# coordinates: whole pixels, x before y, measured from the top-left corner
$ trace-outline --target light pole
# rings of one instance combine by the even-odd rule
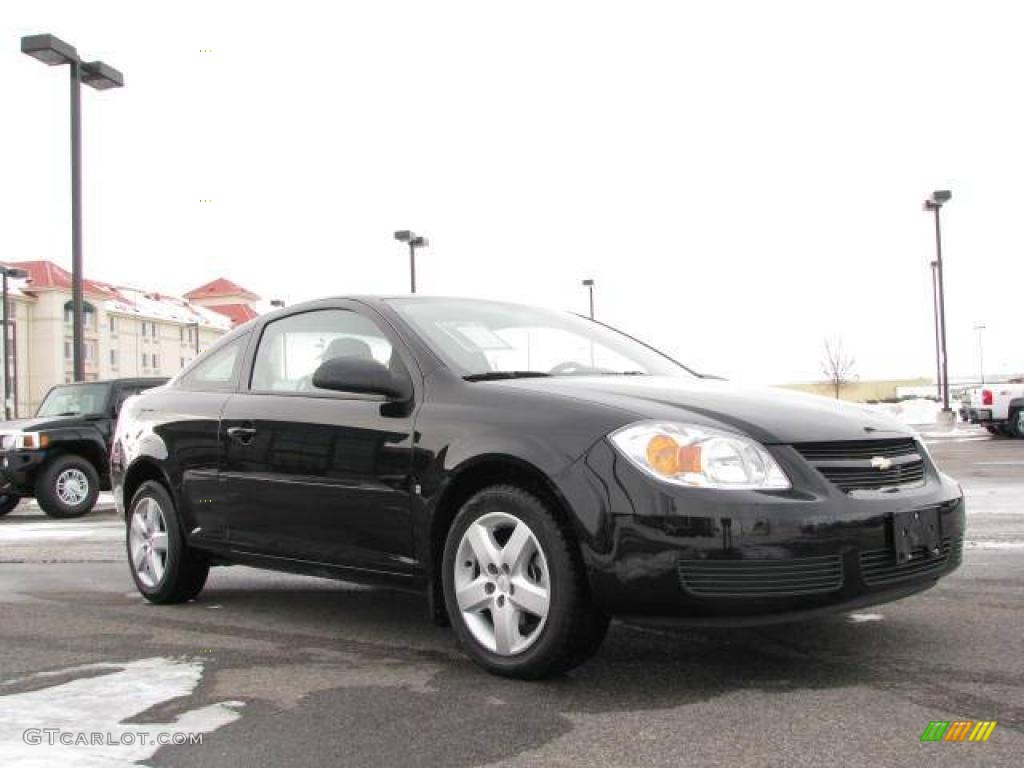
[[[979,365],[980,383],[982,386],[985,384],[984,373],[983,342],[982,333],[987,327],[983,324],[976,324],[973,329],[977,332],[978,340],[978,345]]]
[[[9,327],[8,278],[24,278],[28,276],[26,270],[0,265],[0,273],[2,273],[2,295],[3,307],[2,312],[3,334],[3,383],[5,420],[9,421],[12,417],[11,411],[12,407],[9,348]]]
[[[951,198],[951,190],[936,190],[924,203],[924,210],[934,212],[934,218],[936,249],[936,258],[937,290],[939,310],[939,325],[941,360],[942,394],[943,414],[950,413],[949,399],[948,362],[946,338],[945,306],[944,299],[944,278],[943,267],[940,210]]]
[[[420,236],[409,230],[401,230],[394,233],[395,240],[407,243],[409,248],[410,260],[410,271],[411,293],[416,294],[416,281],[415,258],[416,249],[428,246],[429,241],[426,237]]]
[[[937,400],[941,401],[942,397],[942,370],[940,346],[940,322],[938,296],[938,292],[937,261],[931,261],[932,280],[935,344],[936,376]]]
[[[79,58],[75,47],[50,34],[21,37],[21,51],[50,66],[69,65],[70,77],[71,179],[72,205],[72,302],[73,324],[73,375],[75,381],[82,381],[84,377],[84,348],[82,283],[83,279],[82,267],[81,162],[81,103],[80,94],[82,82],[97,90],[122,87],[124,82],[122,73],[101,61],[84,62]]]
[[[589,316],[592,321],[594,318],[594,289],[595,281],[592,279],[584,279],[581,284],[587,288],[589,293]]]

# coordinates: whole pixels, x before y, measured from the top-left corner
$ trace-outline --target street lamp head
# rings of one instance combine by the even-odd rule
[[[9,278],[19,279],[28,277],[29,273],[23,269],[15,267],[8,267],[0,265],[0,274]]]
[[[104,90],[114,88],[123,87],[124,80],[121,72],[101,61],[82,63],[82,82],[98,90]]]
[[[394,237],[397,241],[402,242],[409,242],[414,236],[412,231],[406,230],[403,230],[394,232]]]
[[[586,287],[591,287],[595,285],[595,281],[592,279],[585,279],[582,281],[582,285]]]
[[[79,60],[75,47],[50,34],[42,34],[21,37],[21,51],[26,54],[50,66],[74,63]]]
[[[425,247],[429,245],[429,241],[426,237],[420,236],[416,236],[409,242],[413,247],[418,248]]]
[[[941,206],[950,200],[952,196],[951,190],[937,190],[932,193],[931,200],[937,205]]]
[[[285,307],[285,301],[278,299],[274,299],[270,301],[270,305],[275,308],[281,308]]]

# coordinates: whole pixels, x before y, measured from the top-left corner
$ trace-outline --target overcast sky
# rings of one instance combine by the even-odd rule
[[[222,274],[264,296],[294,302],[329,294],[407,292],[408,258],[391,233],[409,227],[432,239],[417,264],[420,292],[505,298],[585,312],[583,277],[595,278],[598,317],[640,336],[698,369],[757,384],[819,378],[822,339],[841,334],[862,378],[932,375],[935,367],[930,267],[934,252],[932,221],[920,202],[934,188],[951,188],[955,198],[944,211],[951,374],[968,376],[979,369],[975,324],[985,323],[985,359],[989,371],[1024,371],[1024,230],[1020,217],[1024,164],[1022,5],[1011,2],[495,2],[26,2],[5,0],[0,15],[0,76],[4,89],[0,139],[0,259],[50,259],[70,268],[67,74],[19,54],[19,36],[49,31],[125,72],[123,91],[83,91],[86,273],[93,278],[179,293]]]

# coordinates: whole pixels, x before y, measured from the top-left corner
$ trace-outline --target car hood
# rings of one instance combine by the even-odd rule
[[[9,432],[22,431],[26,432],[73,427],[83,424],[90,420],[79,416],[52,417],[41,417],[13,420],[0,423],[0,432]]]
[[[545,378],[528,378],[495,382],[501,386],[584,400],[630,412],[640,419],[687,420],[742,432],[763,443],[791,443],[888,438],[914,435],[914,431],[885,415],[874,412],[865,407],[825,397],[780,389],[745,389],[724,381],[645,376],[564,376]]]

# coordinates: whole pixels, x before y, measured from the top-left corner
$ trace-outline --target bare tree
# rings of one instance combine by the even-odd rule
[[[821,363],[823,372],[834,389],[835,397],[839,399],[841,388],[852,381],[852,374],[855,362],[854,358],[844,350],[841,336],[833,339],[824,339],[824,356]]]

